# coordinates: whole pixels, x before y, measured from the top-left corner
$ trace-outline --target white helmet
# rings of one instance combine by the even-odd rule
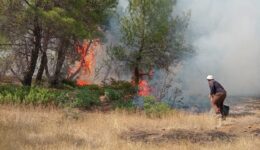
[[[214,79],[213,75],[208,75],[207,78],[207,80],[213,80]]]

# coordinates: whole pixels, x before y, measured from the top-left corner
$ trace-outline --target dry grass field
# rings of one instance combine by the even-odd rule
[[[130,113],[118,111],[104,113],[100,112],[85,112],[74,110],[63,110],[51,108],[37,108],[17,106],[6,106],[0,106],[0,150],[7,150],[76,150],[80,149],[93,150],[164,150],[172,149],[181,150],[246,150],[257,150],[260,146],[260,142],[259,111],[255,111],[254,115],[232,115],[224,122],[221,128],[215,129],[216,119],[208,114],[192,114],[181,112],[173,112],[171,115],[156,119],[150,119],[141,113]]]

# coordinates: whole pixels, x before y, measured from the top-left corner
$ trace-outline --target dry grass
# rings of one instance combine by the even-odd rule
[[[121,138],[122,133],[133,130],[152,131],[182,130],[197,131],[207,131],[214,130],[216,122],[214,118],[206,114],[202,114],[198,115],[194,114],[189,114],[181,112],[176,112],[169,116],[159,119],[151,119],[147,118],[142,114],[129,114],[125,112],[97,113],[90,113],[71,110],[65,110],[33,108],[25,108],[10,106],[0,106],[0,149],[7,150],[27,149],[30,150],[40,149],[61,150],[88,149],[92,150],[96,149],[105,150],[139,150],[143,149],[152,150],[166,150],[170,149],[187,150],[207,149],[215,150],[219,149],[226,150],[234,149],[235,150],[240,150],[248,149],[253,150],[260,147],[260,139],[255,137],[238,137],[230,142],[216,141],[204,144],[198,143],[192,143],[186,140],[175,142],[168,141],[162,142],[146,143],[141,141],[137,142],[128,141]]]

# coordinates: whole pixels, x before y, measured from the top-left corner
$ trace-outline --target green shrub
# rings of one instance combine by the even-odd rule
[[[104,87],[104,89],[113,89],[119,91],[126,96],[132,96],[136,94],[137,90],[138,89],[129,82],[127,81],[118,81],[111,79],[110,83],[109,84],[105,84]]]
[[[156,117],[160,118],[165,115],[169,113],[170,111],[171,110],[169,105],[165,103],[156,101],[156,98],[152,96],[146,96],[148,97],[144,97],[144,108],[145,114],[149,117]]]
[[[105,94],[111,102],[113,106],[113,108],[128,109],[133,109],[134,107],[133,103],[132,102],[133,98],[136,93],[137,90],[136,89],[130,82],[126,81],[118,81],[111,79],[110,83],[103,86],[104,88]]]
[[[0,94],[1,100],[0,98],[1,103],[19,103],[23,102],[23,101],[28,93],[29,93],[30,89],[31,88],[26,87],[22,87],[14,85],[0,85]]]
[[[44,105],[53,104],[57,106],[61,106],[66,103],[67,103],[69,98],[67,93],[69,92],[63,90],[63,91],[51,89],[44,88],[38,87],[27,87],[11,85],[0,85],[0,102],[2,103],[21,104],[27,104],[40,105]]]
[[[27,87],[12,85],[0,85],[0,103],[19,104],[23,104],[28,105],[26,104],[41,105],[53,105],[62,107],[67,106],[82,108],[88,108],[100,105],[100,96],[105,94],[107,96],[114,108],[120,108],[124,109],[125,108],[129,109],[130,108],[134,108],[132,101],[133,97],[135,93],[135,88],[129,82],[123,81],[114,81],[110,83],[112,84],[105,85],[101,87],[97,85],[91,85],[82,87],[78,87],[66,89],[55,89],[40,87]]]
[[[76,91],[76,95],[75,98],[72,103],[72,107],[87,108],[87,109],[93,106],[98,105],[100,104],[100,100],[99,99],[100,95],[100,91],[96,90],[91,90],[87,88],[81,88]]]
[[[135,105],[132,104],[134,103],[130,100],[125,100],[127,101],[116,101],[111,104],[113,104],[113,108],[118,109],[122,109],[131,110],[135,109]]]
[[[124,94],[122,90],[108,89],[110,88],[106,89],[105,90],[105,94],[108,98],[110,101],[118,101],[123,100]]]
[[[76,89],[85,90],[97,92],[99,95],[104,95],[104,88],[99,86],[95,84],[91,85],[89,85],[81,87],[79,87]]]
[[[55,95],[50,90],[42,88],[32,87],[30,90],[29,94],[27,95],[26,96],[23,103],[28,104],[32,104],[36,105],[39,104],[43,104],[45,105],[51,102],[55,99]]]
[[[62,82],[63,86],[68,87],[72,87],[73,88],[77,87],[76,83],[74,82],[76,81],[64,80]]]

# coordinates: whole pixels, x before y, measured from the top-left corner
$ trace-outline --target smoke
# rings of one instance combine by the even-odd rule
[[[118,7],[119,8],[123,9],[124,11],[126,9],[129,3],[128,0],[119,0]]]
[[[182,89],[186,95],[190,96],[197,95],[206,95],[209,91],[208,85],[206,79],[205,79],[208,74],[214,75],[216,80],[220,82],[224,86],[228,93],[228,95],[258,95],[260,92],[260,85],[258,82],[260,79],[260,11],[260,1],[256,0],[178,0],[175,9],[174,15],[178,14],[181,16],[183,12],[191,12],[189,27],[186,31],[186,35],[187,39],[195,50],[195,56],[186,60],[175,78],[178,82],[182,80]],[[128,0],[119,0],[118,11],[120,12],[124,12],[128,5]],[[111,26],[117,28],[117,35],[120,35],[119,26],[114,24]]]
[[[260,93],[260,42],[260,0],[179,0],[176,7],[177,12],[191,11],[191,15],[189,27],[187,31],[187,36],[193,47],[196,53],[194,57],[185,62],[182,70],[178,75],[181,79],[183,83],[183,89],[187,95],[205,95],[209,91],[206,79],[206,75],[210,74],[214,75],[216,80],[220,82],[226,89],[229,95],[256,95]]]

